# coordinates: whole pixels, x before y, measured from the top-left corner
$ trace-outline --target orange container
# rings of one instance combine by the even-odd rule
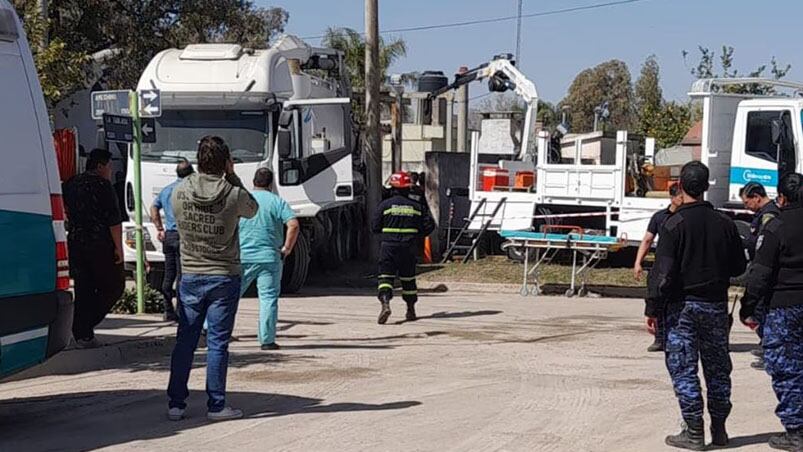
[[[510,182],[509,171],[505,169],[491,167],[493,168],[485,168],[482,173],[482,191],[492,191],[494,187],[508,187]]]
[[[517,171],[515,177],[515,188],[531,188],[534,184],[535,180],[535,176],[533,171]]]

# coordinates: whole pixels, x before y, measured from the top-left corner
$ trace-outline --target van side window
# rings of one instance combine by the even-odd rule
[[[777,160],[777,147],[772,141],[772,131],[771,122],[775,119],[780,118],[784,111],[759,111],[749,112],[747,118],[747,123],[746,144],[745,153],[750,156],[775,163]]]

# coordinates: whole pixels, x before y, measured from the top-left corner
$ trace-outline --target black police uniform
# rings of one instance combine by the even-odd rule
[[[745,245],[751,260],[754,260],[755,254],[756,242],[764,227],[768,222],[780,214],[780,210],[775,202],[769,202],[757,212],[754,215],[750,225],[750,234],[745,241]],[[758,324],[756,331],[759,338],[763,337],[763,328],[765,317],[768,307],[769,300],[764,300],[756,307],[753,317]],[[752,367],[762,369],[764,364],[760,358]]]
[[[647,231],[654,235],[652,237],[658,237],[661,229],[666,221],[673,214],[669,206],[654,213],[648,224]],[[657,322],[655,334],[655,342],[661,346],[662,349],[664,343],[664,320],[662,316],[657,317]]]
[[[382,301],[388,301],[392,298],[394,278],[398,275],[402,285],[402,298],[408,303],[415,303],[417,299],[417,289],[415,277],[416,261],[416,249],[417,238],[429,235],[434,229],[434,222],[429,211],[419,203],[414,201],[400,191],[394,191],[394,195],[380,203],[376,214],[372,220],[372,231],[381,235],[381,252],[379,266],[378,298]]]
[[[803,203],[794,203],[783,208],[777,218],[769,220],[756,240],[755,257],[746,277],[746,292],[741,302],[740,316],[743,320],[753,316],[764,299],[769,299],[769,308],[766,314],[762,342],[767,371],[772,378],[773,388],[779,401],[776,413],[787,431],[787,438],[780,438],[800,448],[786,450],[803,450],[803,241],[800,236],[803,229]]]
[[[648,277],[649,294],[645,314],[650,317],[664,316],[666,332],[665,346],[666,362],[688,431],[701,438],[703,434],[703,400],[697,367],[701,359],[708,392],[708,408],[713,424],[724,428],[724,423],[731,410],[731,384],[730,375],[732,368],[728,347],[728,340],[730,325],[727,303],[730,278],[743,273],[746,263],[742,242],[735,225],[731,219],[718,212],[707,201],[681,205],[665,223],[660,235],[655,264]]]

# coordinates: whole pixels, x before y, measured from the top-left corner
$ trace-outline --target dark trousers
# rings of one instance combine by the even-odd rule
[[[729,316],[726,302],[708,302],[688,299],[684,302],[672,304],[668,307],[665,319],[666,338],[665,347],[666,363],[681,410],[684,420],[689,423],[702,421],[704,404],[698,372],[698,362],[701,362],[707,389],[708,410],[713,419],[726,419],[731,412],[731,378],[732,364],[729,354]]]
[[[162,292],[164,299],[164,307],[165,313],[173,313],[175,310],[172,301],[175,296],[178,305],[180,301],[179,292],[174,287],[174,283],[176,288],[180,286],[181,273],[180,252],[180,243],[178,231],[169,230],[165,232],[165,238],[163,243],[164,265],[164,277],[162,287]]]
[[[415,275],[416,267],[416,261],[415,242],[408,243],[382,242],[380,253],[378,285],[378,299],[391,300],[393,295],[393,285],[396,275],[400,279],[402,287],[402,298],[406,303],[417,303],[417,288]]]
[[[76,339],[90,339],[94,337],[94,329],[105,317],[123,293],[125,284],[123,265],[114,263],[114,245],[109,243],[102,243],[80,244],[70,242],[69,247],[69,258],[71,274],[74,280],[75,299],[74,304],[73,335]]]

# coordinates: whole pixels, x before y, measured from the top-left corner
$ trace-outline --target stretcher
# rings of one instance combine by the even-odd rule
[[[626,240],[604,235],[595,235],[586,233],[580,226],[544,226],[541,232],[501,230],[500,235],[507,240],[502,246],[503,250],[511,247],[522,249],[524,258],[523,279],[520,295],[524,296],[531,295],[536,296],[542,294],[540,277],[543,265],[551,262],[560,250],[570,250],[572,254],[572,268],[570,288],[564,294],[568,297],[576,295],[580,297],[586,296],[588,292],[586,285],[589,273],[601,261],[607,258],[608,253],[617,250],[626,244]],[[530,250],[535,251],[535,258],[531,264]],[[581,263],[578,267],[578,254],[581,259]]]

